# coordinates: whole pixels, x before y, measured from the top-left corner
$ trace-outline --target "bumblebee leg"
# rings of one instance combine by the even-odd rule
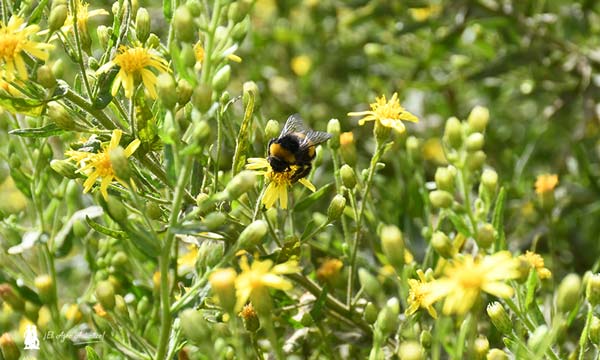
[[[292,183],[294,183],[300,179],[305,177],[308,176],[313,166],[309,163],[304,165],[294,173],[291,179]]]

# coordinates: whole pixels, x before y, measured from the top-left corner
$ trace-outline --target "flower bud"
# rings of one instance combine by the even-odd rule
[[[157,78],[157,90],[158,96],[165,108],[169,109],[173,109],[177,103],[178,97],[178,93],[175,82],[171,74],[167,73],[161,73]],[[140,10],[144,9],[145,8],[141,8]]]
[[[509,317],[502,305],[497,301],[490,303],[487,307],[487,313],[491,320],[494,325],[499,332],[506,335],[511,333],[513,326]]]
[[[53,7],[50,14],[48,21],[48,29],[51,34],[58,30],[63,26],[68,14],[68,10],[66,5],[59,5]]]
[[[58,78],[62,78],[64,73],[64,61],[63,63],[62,59],[57,59],[52,65],[52,71],[55,77]]]
[[[207,194],[205,193],[199,193],[196,197],[196,205],[201,215],[203,215],[211,211],[215,210],[215,204],[214,200]]]
[[[246,1],[239,1],[231,4],[228,10],[228,19],[232,20],[235,24],[243,20],[248,13],[250,5],[250,3]]]
[[[107,210],[110,217],[117,222],[124,222],[127,218],[127,212],[123,204],[120,200],[113,196],[109,195],[106,201]]]
[[[113,284],[109,281],[105,280],[106,281],[101,281],[97,283],[95,293],[97,299],[104,309],[108,310],[112,310],[115,306],[115,292]]]
[[[508,355],[503,351],[499,349],[491,349],[488,353],[486,357],[487,360],[508,360],[510,359]]]
[[[600,345],[600,320],[597,316],[593,316],[590,324],[589,333],[589,338],[591,342],[597,346]]]
[[[246,170],[240,172],[230,180],[225,189],[225,192],[228,196],[228,200],[236,200],[242,195],[253,189],[257,181],[255,172]]]
[[[467,167],[471,170],[477,170],[481,168],[481,167],[484,163],[486,159],[486,154],[482,151],[480,150],[473,153],[470,153],[467,155],[466,162]]]
[[[265,138],[267,139],[271,139],[276,138],[279,136],[280,132],[280,127],[279,123],[275,120],[271,119],[270,121],[269,119],[265,127]]]
[[[420,343],[423,348],[428,349],[431,347],[432,343],[432,335],[430,331],[428,330],[423,330],[420,335],[420,340],[419,338]]]
[[[157,49],[161,46],[161,41],[159,37],[155,34],[154,33],[150,33],[148,40],[147,39],[146,45],[148,48]]]
[[[37,70],[37,82],[47,89],[49,89],[53,88],[56,84],[56,79],[52,70],[51,66],[47,65],[41,65]]]
[[[340,218],[343,213],[346,204],[346,200],[344,196],[339,194],[336,194],[332,200],[329,206],[327,211],[328,221],[331,222]]]
[[[452,148],[457,149],[461,146],[463,138],[462,128],[460,120],[455,117],[450,117],[445,124],[444,139]]]
[[[560,284],[558,288],[557,297],[557,307],[559,312],[567,313],[571,311],[576,305],[579,300],[579,293],[581,286],[581,279],[578,274],[571,273],[564,277]]]
[[[37,304],[34,303],[29,301],[25,301],[25,305],[24,312],[25,316],[31,321],[35,323],[39,320],[38,319],[40,308]]]
[[[363,317],[368,324],[374,324],[377,319],[378,313],[377,307],[371,302],[368,302],[364,310]]]
[[[149,297],[143,296],[139,301],[137,304],[136,308],[136,312],[139,314],[147,314],[151,309],[151,305],[148,298]]]
[[[256,311],[251,303],[249,303],[243,307],[239,314],[243,321],[244,328],[251,333],[255,333],[260,327],[260,321]]]
[[[121,146],[117,146],[109,152],[109,156],[112,167],[115,173],[116,177],[128,183],[131,177],[131,171],[129,167],[129,162],[124,150]]]
[[[414,341],[404,341],[399,345],[398,355],[400,360],[421,360],[425,359],[424,349],[422,347],[418,342]]]
[[[202,223],[207,229],[209,231],[213,231],[217,229],[223,225],[226,221],[227,219],[226,215],[221,212],[214,212],[209,214],[204,218],[204,219]]]
[[[391,128],[383,125],[379,120],[376,120],[375,123],[373,132],[376,139],[379,144],[383,144],[388,138],[391,131]]]
[[[481,183],[484,188],[491,194],[495,193],[498,181],[498,175],[496,171],[492,169],[485,169],[482,174],[481,177]]]
[[[467,138],[466,143],[466,147],[467,151],[472,152],[477,151],[482,149],[484,145],[484,137],[482,133],[477,132],[470,134]]]
[[[37,276],[34,280],[34,284],[38,292],[38,294],[43,303],[48,304],[53,302],[57,299],[55,297],[55,292],[53,280],[51,276],[47,274]]]
[[[479,247],[485,249],[489,248],[494,242],[496,238],[496,232],[492,224],[486,223],[479,226],[478,229],[477,237],[476,241]]]
[[[390,225],[388,226],[384,226],[382,227],[380,236],[382,249],[384,254],[392,266],[394,266],[398,270],[402,268],[404,264],[404,242],[402,233],[398,227],[394,225]]]
[[[20,360],[20,352],[12,336],[8,333],[4,333],[0,338],[0,349],[2,353],[3,360]]]
[[[399,304],[398,299],[394,298],[391,298],[380,312],[377,319],[376,325],[386,337],[396,331],[398,326]],[[360,268],[359,271],[360,274]]]
[[[475,106],[470,113],[467,120],[470,128],[471,129],[476,132],[480,132],[480,133],[484,132],[487,126],[489,119],[489,111],[487,107]]]
[[[340,146],[340,138],[341,128],[340,123],[338,119],[331,119],[328,123],[327,128],[327,132],[332,136],[328,143],[331,148],[335,150],[339,148]]]
[[[600,304],[600,274],[592,274],[588,279],[586,289],[586,297],[589,303],[593,306]]]
[[[359,281],[364,290],[366,294],[375,299],[378,298],[381,293],[381,285],[375,276],[374,276],[367,270],[361,267],[358,271],[358,275]]]
[[[529,348],[535,351],[537,351],[546,338],[547,338],[549,329],[546,325],[541,325],[536,328],[530,336],[528,340],[527,339],[527,344]]]
[[[442,190],[435,190],[429,193],[429,199],[432,205],[436,208],[447,208],[451,206],[453,202],[453,196],[449,192]]]
[[[200,343],[206,341],[207,337],[210,338],[210,331],[206,320],[202,314],[198,310],[192,309],[187,309],[183,311],[179,314],[181,329],[184,336],[191,341]]]
[[[213,290],[217,295],[222,308],[231,313],[233,311],[236,301],[235,281],[237,274],[235,270],[231,268],[227,268],[225,269],[219,269],[213,272],[209,277],[209,281]]]
[[[78,26],[79,36],[81,47],[85,52],[88,56],[91,56],[91,48],[92,40],[91,38],[86,24],[84,23],[77,22]]]
[[[342,183],[346,188],[350,189],[354,189],[357,183],[356,175],[353,169],[353,168],[346,164],[344,164],[340,169],[340,175],[342,182]]]
[[[218,92],[225,90],[230,81],[231,75],[231,69],[230,65],[225,65],[216,72],[213,78],[212,83],[213,88]]]
[[[62,176],[70,179],[74,179],[80,176],[76,172],[77,168],[71,161],[65,160],[52,160],[50,163],[50,167],[57,173]]]
[[[487,354],[489,351],[489,342],[487,338],[483,336],[479,336],[474,342],[473,346],[474,350],[475,358],[477,360],[481,360],[485,359]]]
[[[443,190],[447,191],[451,193],[454,191],[455,181],[455,173],[448,168],[444,167],[438,167],[435,174],[435,179],[436,185],[438,190]]]
[[[122,268],[128,261],[128,257],[126,253],[122,251],[118,251],[112,256],[111,261],[111,265],[118,268]]]
[[[112,28],[107,27],[103,25],[99,25],[96,30],[98,39],[101,47],[104,49],[108,46],[110,39],[111,34],[112,32]]]
[[[173,17],[173,24],[176,38],[182,42],[193,43],[195,34],[194,28],[195,29],[193,18],[187,6],[179,6],[175,11]]]
[[[210,86],[201,83],[196,86],[193,91],[192,98],[192,103],[202,114],[209,110],[212,104],[212,89]]]
[[[251,97],[255,98],[254,99],[254,105],[255,109],[259,107],[260,103],[260,94],[259,89],[257,85],[254,81],[248,81],[243,83],[243,101],[244,107],[247,107]]]
[[[240,235],[238,240],[239,248],[243,249],[259,245],[261,241],[268,231],[268,227],[267,223],[263,220],[256,220],[250,224],[244,229]]]
[[[151,19],[147,9],[142,7],[137,10],[135,22],[136,38],[143,44],[148,38],[150,33],[151,25]]]
[[[73,325],[78,323],[82,320],[83,316],[83,315],[77,304],[70,304],[72,305],[68,305],[64,314],[66,319],[70,322],[69,323]]]
[[[77,130],[77,125],[71,116],[65,108],[58,103],[54,101],[47,103],[47,115],[51,121],[55,123],[59,128],[66,130]]]
[[[4,302],[11,306],[12,309],[16,311],[23,311],[25,303],[18,293],[16,293],[11,285],[7,283],[3,283],[5,284],[0,284],[0,299]]]
[[[125,319],[129,318],[129,313],[126,301],[125,300],[121,295],[115,295],[115,312],[121,317]]]
[[[446,234],[440,231],[437,231],[432,235],[431,240],[431,244],[435,251],[441,256],[448,259],[452,258],[454,252],[452,244],[450,240]]]

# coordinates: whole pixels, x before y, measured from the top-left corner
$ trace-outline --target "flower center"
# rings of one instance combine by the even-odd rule
[[[94,165],[96,169],[100,174],[100,175],[104,177],[108,175],[112,175],[113,174],[112,163],[111,163],[109,155],[105,153],[101,153],[103,154],[99,154],[99,157],[97,161]]]
[[[481,273],[475,269],[462,269],[457,275],[458,282],[463,288],[468,289],[480,289],[483,282],[483,277]]]
[[[141,48],[132,48],[121,54],[117,58],[115,62],[127,73],[133,73],[137,72],[147,66],[149,60],[149,56],[145,49]]]
[[[12,60],[21,50],[20,41],[21,40],[19,36],[8,34],[0,34],[0,56],[3,60],[8,61]]]

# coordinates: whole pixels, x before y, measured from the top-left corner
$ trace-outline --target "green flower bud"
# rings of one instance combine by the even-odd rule
[[[243,307],[241,312],[239,314],[240,317],[242,317],[244,328],[251,333],[255,333],[260,327],[260,322],[257,313],[253,307],[251,302]]]
[[[432,341],[432,335],[430,331],[428,330],[423,330],[420,335],[420,343],[423,348],[428,349],[431,347]]]
[[[237,23],[244,19],[244,18],[247,14],[249,9],[249,7],[248,3],[244,1],[239,1],[241,2],[235,2],[231,4],[228,10],[228,19],[232,20],[235,23]]]
[[[414,341],[404,341],[399,345],[398,355],[400,360],[421,360],[425,359],[425,355],[424,350],[418,342]]]
[[[226,104],[231,100],[231,96],[229,92],[227,91],[223,91],[219,100],[219,102],[221,105],[225,105]]]
[[[111,34],[112,32],[112,28],[104,26],[105,25],[99,25],[96,30],[98,39],[101,47],[104,49],[108,46],[110,39]]]
[[[52,277],[47,274],[43,274],[38,276],[34,280],[34,284],[37,290],[39,296],[43,303],[48,304],[53,302],[56,300],[55,295],[54,283]]]
[[[404,242],[402,233],[398,227],[394,225],[382,226],[380,237],[382,249],[384,254],[392,266],[393,266],[398,270],[402,268],[404,264]]]
[[[215,90],[219,92],[225,90],[230,81],[231,75],[231,68],[229,65],[225,65],[216,72],[214,76],[212,81],[212,85]]]
[[[205,84],[198,84],[193,91],[192,99],[192,103],[200,112],[204,113],[209,110],[212,104],[212,88]]]
[[[340,169],[340,175],[342,182],[342,183],[346,188],[350,189],[354,189],[357,183],[356,175],[353,169],[353,168],[346,164],[344,164]]]
[[[398,299],[392,298],[388,300],[385,307],[380,311],[377,320],[376,325],[386,337],[396,331],[398,327],[398,323],[399,307]],[[360,274],[360,268],[359,271]]]
[[[329,205],[327,213],[328,219],[331,222],[340,218],[343,213],[346,204],[346,200],[344,196],[339,194],[336,194]]]
[[[64,62],[60,59],[59,59],[55,61],[52,66],[52,71],[55,77],[58,78],[62,78],[64,73]]]
[[[410,157],[410,158],[415,159],[419,157],[420,142],[419,139],[414,136],[409,136],[406,141],[405,147],[407,152]]]
[[[486,154],[482,151],[480,150],[473,153],[469,153],[467,156],[466,163],[467,167],[471,170],[477,170],[481,168],[481,167],[484,163],[486,159]]]
[[[450,240],[446,234],[440,231],[437,231],[432,235],[431,240],[431,244],[435,251],[441,256],[445,258],[449,259],[453,257],[454,251],[452,244]]]
[[[101,281],[97,283],[95,293],[97,299],[104,309],[108,310],[112,310],[115,306],[115,290],[113,285],[110,281],[106,280],[105,281]]]
[[[358,275],[359,281],[364,290],[366,294],[370,296],[371,298],[376,299],[380,296],[381,292],[381,285],[375,276],[374,276],[367,270],[361,267],[358,271]]]
[[[76,172],[77,168],[71,161],[65,160],[52,160],[50,163],[50,167],[57,173],[62,176],[70,179],[74,179],[80,177]]]
[[[193,18],[187,6],[179,6],[175,11],[173,17],[173,23],[176,38],[181,41],[185,43],[191,43],[194,41],[195,33],[196,33]]]
[[[121,201],[115,197],[109,195],[106,202],[108,213],[111,218],[117,222],[124,222],[127,218],[127,211]]]
[[[155,34],[154,33],[150,33],[149,37],[146,43],[147,47],[154,49],[158,49],[161,45],[161,41],[159,37]]]
[[[37,70],[37,82],[47,89],[49,89],[53,88],[56,84],[56,79],[52,71],[52,68],[48,65],[41,65]]]
[[[557,307],[559,312],[566,313],[570,312],[576,305],[579,300],[579,294],[581,286],[581,279],[578,274],[571,273],[564,277],[560,284],[558,288],[557,297]]]
[[[0,338],[0,349],[2,353],[3,360],[20,360],[20,352],[12,336],[8,333],[4,333]]]
[[[210,338],[210,332],[209,327],[206,320],[202,314],[198,310],[192,309],[187,309],[183,311],[179,314],[181,329],[184,336],[191,341],[200,343],[206,341],[207,338]]]
[[[536,328],[528,339],[527,344],[529,348],[535,350],[533,351],[537,351],[546,338],[547,338],[549,329],[546,325],[541,325]]]
[[[58,103],[54,101],[47,103],[47,115],[51,121],[55,123],[59,128],[66,130],[77,130],[78,126],[66,109]]]
[[[489,112],[488,108],[480,106],[475,106],[472,110],[468,117],[467,121],[469,125],[470,129],[476,132],[480,132],[480,133],[484,132],[487,126],[489,119]]]
[[[256,220],[250,224],[244,229],[240,235],[238,240],[239,248],[243,249],[259,245],[266,234],[268,230],[268,224],[263,220]]]
[[[509,360],[510,358],[507,353],[499,349],[491,349],[488,353],[486,357],[487,360]]]
[[[127,319],[129,316],[128,308],[126,303],[124,299],[121,295],[115,295],[115,308],[114,308],[116,313],[123,318]]]
[[[363,50],[366,55],[370,57],[376,57],[384,54],[384,48],[381,44],[375,43],[368,43],[363,46]]]
[[[442,190],[435,190],[429,193],[429,199],[432,205],[436,208],[447,208],[451,206],[453,202],[453,196],[449,192]]]
[[[340,146],[340,140],[341,128],[340,123],[338,119],[331,119],[328,123],[327,128],[327,132],[332,136],[328,143],[332,150],[333,149],[338,149]]]
[[[451,193],[454,191],[455,181],[455,172],[454,172],[448,168],[444,167],[439,167],[436,171],[435,176],[435,180],[438,190],[443,190],[447,191]]]
[[[280,127],[279,123],[275,120],[271,119],[270,121],[269,119],[265,127],[265,138],[267,139],[271,139],[276,138],[279,136],[280,132]]]
[[[241,43],[244,39],[247,34],[251,24],[250,23],[250,18],[251,17],[247,16],[241,20],[239,23],[235,24],[231,32],[231,38],[237,43]]]
[[[10,284],[4,283],[6,284],[0,284],[0,299],[10,305],[13,310],[17,311],[23,311],[25,303],[18,293],[15,292],[13,288]]]
[[[87,26],[80,26],[78,25],[79,36],[80,42],[82,48],[88,56],[91,56],[91,48],[92,40],[88,31]]]
[[[371,302],[368,302],[364,310],[363,317],[368,324],[374,324],[377,319],[378,313],[377,307]]]
[[[196,57],[194,49],[192,45],[187,43],[183,43],[181,46],[180,57],[182,59],[182,63],[186,68],[193,69],[196,63]]]
[[[444,139],[452,148],[457,149],[462,145],[463,135],[461,123],[456,117],[450,117],[445,124]]]
[[[211,274],[209,278],[209,281],[213,290],[216,294],[218,296],[219,302],[222,308],[231,313],[233,312],[236,302],[235,280],[237,276],[236,271],[232,268],[227,268],[225,269],[218,269]]]
[[[600,274],[592,274],[588,279],[586,289],[586,297],[589,303],[593,306],[600,304]]]
[[[121,146],[118,146],[109,152],[109,156],[111,164],[116,176],[120,179],[128,184],[131,177],[131,171],[129,166],[129,162],[124,150]]]
[[[139,301],[137,305],[136,310],[137,314],[142,315],[148,314],[151,309],[152,308],[148,298],[149,297],[143,296]]]
[[[200,14],[201,16],[203,10],[203,6],[199,0],[189,0],[185,3],[188,8],[191,14],[194,18],[200,17]]]
[[[257,178],[255,172],[251,171],[242,171],[231,179],[227,185],[225,191],[229,200],[236,200],[242,195],[253,189],[256,184]]]
[[[378,119],[375,122],[373,133],[374,131],[374,136],[376,139],[378,143],[383,144],[388,138],[391,131],[391,128],[383,125],[381,123]]]
[[[63,26],[68,14],[68,9],[66,5],[59,5],[53,7],[50,14],[48,21],[48,29],[50,33],[52,33],[58,30]]]
[[[204,218],[204,219],[202,223],[207,229],[209,231],[213,231],[224,225],[227,219],[227,216],[221,212],[214,212],[209,214]]]
[[[489,351],[489,346],[490,348],[489,342],[487,338],[483,336],[479,336],[474,342],[473,346],[475,357],[476,360],[481,360],[486,359],[486,356]]]
[[[471,134],[467,137],[466,144],[466,149],[470,152],[472,152],[477,151],[482,149],[484,145],[484,137],[482,133],[477,132]]]
[[[25,304],[24,313],[26,317],[34,323],[38,321],[40,307],[36,304],[32,302],[26,300]]]
[[[499,332],[506,335],[511,333],[513,326],[509,317],[502,305],[497,301],[490,303],[487,307],[487,313],[490,318],[492,322]]]
[[[200,212],[200,214],[205,214],[215,209],[215,203],[208,194],[204,193],[199,193],[196,197],[196,204]]]
[[[491,194],[495,193],[498,181],[498,175],[496,171],[492,169],[485,169],[482,174],[481,177],[481,183],[486,190],[487,191]]]
[[[120,268],[124,266],[128,261],[128,257],[126,253],[122,251],[118,251],[112,256],[111,261],[111,265],[115,267]]]
[[[496,232],[492,224],[486,223],[479,226],[478,229],[477,237],[476,241],[479,247],[485,249],[489,248],[494,242],[496,238]]]
[[[252,96],[254,99],[254,105],[255,109],[259,107],[261,101],[259,89],[257,85],[254,81],[248,81],[243,83],[243,101],[244,107],[248,107],[247,106]]]
[[[176,89],[176,85],[174,80],[171,74],[165,73],[161,73],[157,78],[157,88],[158,96],[165,108],[170,109],[174,108],[178,100],[178,95],[179,93]],[[141,8],[140,10],[144,9],[145,8]],[[191,97],[191,90],[190,95]]]
[[[88,66],[91,70],[95,71],[98,70],[99,66],[98,60],[97,59],[93,57],[89,57],[88,60]]]
[[[590,324],[589,333],[589,338],[591,342],[597,346],[600,345],[600,320],[597,316],[593,316]]]
[[[136,38],[143,44],[148,38],[150,33],[151,25],[151,19],[147,9],[142,7],[137,10],[135,22]]]

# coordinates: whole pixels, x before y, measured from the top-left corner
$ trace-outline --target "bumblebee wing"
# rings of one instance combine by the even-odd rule
[[[281,132],[280,137],[287,135],[291,133],[298,132],[305,134],[311,131],[306,125],[303,120],[299,114],[292,114],[287,120]]]
[[[309,130],[306,135],[306,137],[305,137],[300,145],[302,147],[312,146],[320,144],[325,142],[330,139],[332,135],[326,132]]]

